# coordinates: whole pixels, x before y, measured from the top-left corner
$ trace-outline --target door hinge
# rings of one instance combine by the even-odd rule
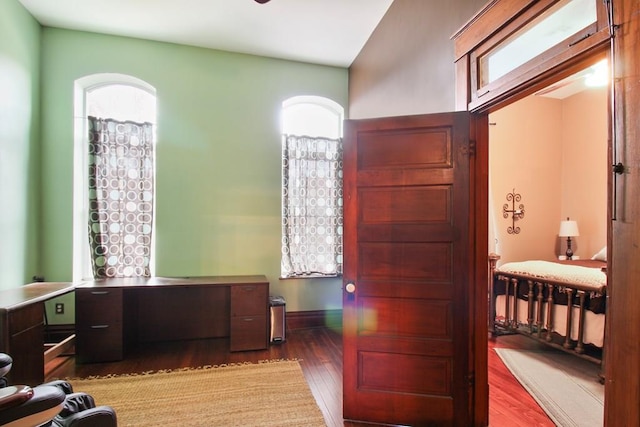
[[[476,154],[476,144],[474,140],[470,140],[468,145],[467,146],[463,146],[460,148],[460,152],[462,155],[475,156]]]
[[[473,373],[469,374],[467,379],[468,381],[468,385],[471,389],[472,388],[475,386],[475,375],[476,374]]]

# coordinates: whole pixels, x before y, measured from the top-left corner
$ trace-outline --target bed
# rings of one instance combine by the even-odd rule
[[[511,262],[495,267],[499,256],[491,255],[490,261],[491,282],[489,308],[489,329],[493,336],[508,333],[521,333],[548,345],[568,352],[596,363],[602,363],[602,353],[605,337],[606,286],[606,258],[595,258],[588,260],[564,261],[552,262],[535,260],[518,262]]]

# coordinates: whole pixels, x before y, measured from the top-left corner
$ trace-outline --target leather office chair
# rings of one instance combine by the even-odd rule
[[[0,425],[8,427],[35,427],[39,426],[56,427],[117,427],[117,420],[115,412],[110,406],[96,406],[94,400],[90,395],[80,392],[74,392],[70,383],[60,380],[50,382],[32,388],[25,385],[9,386],[5,376],[10,370],[13,362],[10,356],[0,352]]]
[[[8,385],[5,376],[11,369],[12,365],[12,359],[7,355],[3,353],[0,353],[0,388],[4,388]]]

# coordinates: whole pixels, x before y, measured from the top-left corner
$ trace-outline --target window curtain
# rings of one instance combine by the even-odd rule
[[[89,139],[89,240],[94,278],[127,277],[150,277],[150,260],[151,250],[154,196],[153,127],[152,123],[140,123],[88,117]]]
[[[282,175],[283,179],[282,268],[282,277],[317,276],[333,276],[342,274],[343,254],[342,238],[343,232],[343,190],[342,181],[343,155],[342,140],[292,135],[285,135],[283,143]]]

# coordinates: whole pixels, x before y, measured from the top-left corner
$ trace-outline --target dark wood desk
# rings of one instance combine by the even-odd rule
[[[73,283],[48,282],[30,284],[15,288],[0,291],[0,351],[10,355],[13,360],[13,365],[8,377],[9,381],[14,384],[38,385],[44,381],[44,365],[45,361],[44,344],[44,301],[74,291]]]
[[[264,275],[251,276],[216,276],[177,278],[162,277],[146,278],[106,279],[84,282],[76,286],[76,362],[87,363],[121,360],[125,357],[127,348],[147,342],[176,340],[229,337],[230,351],[239,351],[263,349],[268,347],[268,337],[269,283]]]

